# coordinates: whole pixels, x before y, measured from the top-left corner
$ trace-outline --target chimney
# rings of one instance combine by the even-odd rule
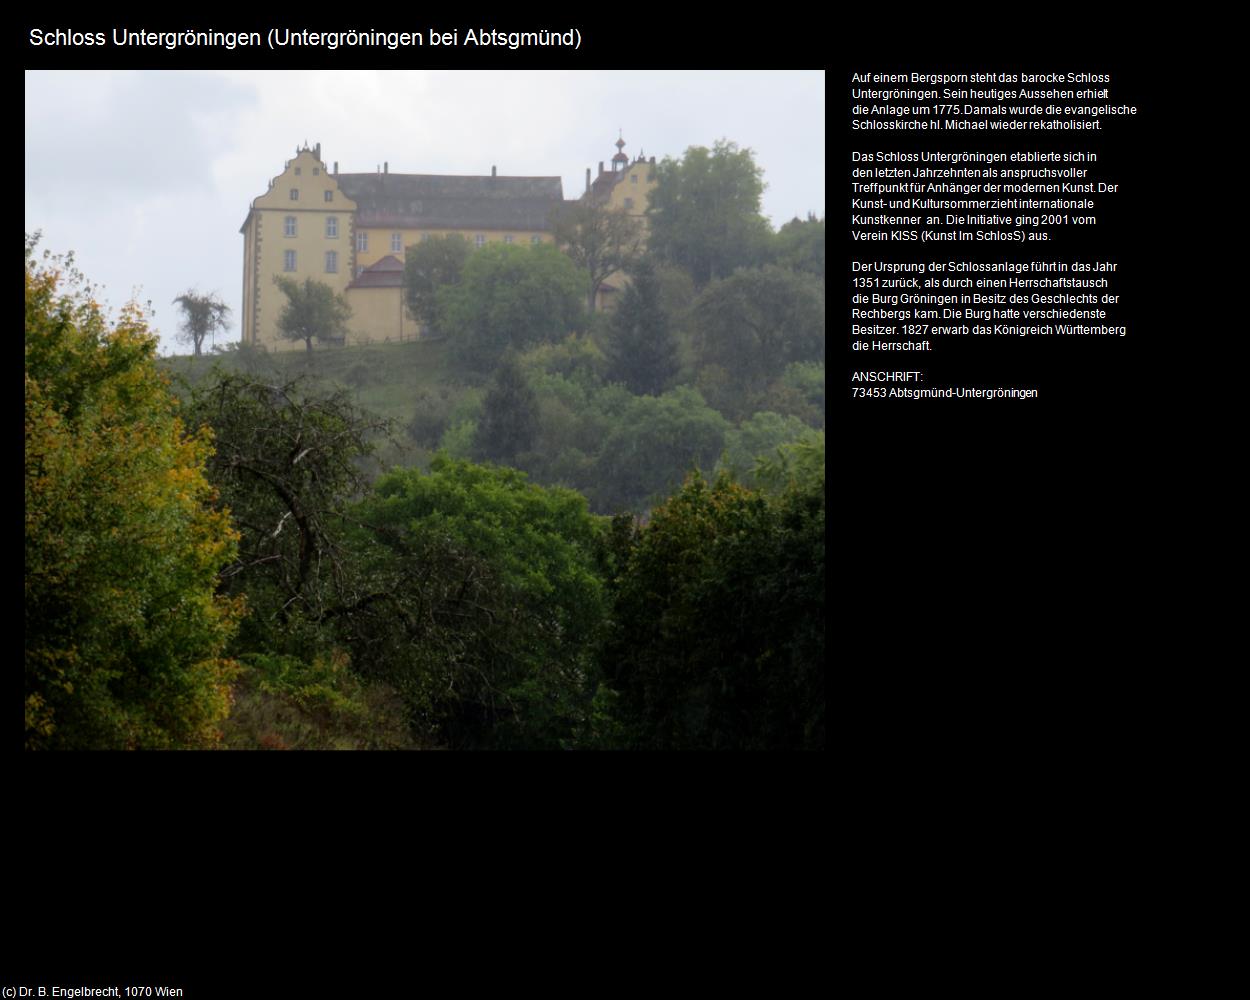
[[[586,167],[586,192],[589,193],[591,186],[591,169]]]
[[[317,160],[320,161],[321,149],[321,144],[317,143],[314,148],[314,155]]]
[[[383,173],[389,173],[389,162],[384,160],[383,169]]]
[[[334,161],[334,167],[333,172],[336,177],[339,172],[338,161]]]
[[[654,155],[652,157],[651,155],[650,160],[649,159],[650,164],[655,164],[656,159]]]
[[[599,161],[598,168],[598,172],[601,176],[604,172],[604,161]]]
[[[492,165],[491,176],[493,178],[497,176],[497,169],[496,165]]]

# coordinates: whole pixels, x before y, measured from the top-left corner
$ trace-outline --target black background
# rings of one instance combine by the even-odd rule
[[[831,535],[845,540],[851,606],[866,627],[860,638],[865,652],[1003,670],[1043,659],[1065,663],[1103,655],[1143,625],[1141,595],[1158,549],[1146,522],[1168,480],[1158,439],[1164,416],[1175,405],[1153,362],[1169,338],[1175,276],[1166,274],[1169,193],[1159,177],[1160,146],[1173,123],[1166,118],[1157,68],[1127,57],[1116,33],[1092,28],[1064,42],[1038,30],[996,45],[994,39],[946,41],[939,31],[927,45],[868,45],[856,51],[843,74],[830,74],[829,106],[836,146],[830,153],[830,175],[843,190],[829,199],[833,233],[843,220],[843,274],[830,267],[830,355],[842,357],[847,385],[829,387],[831,436],[843,443],[843,462],[830,461],[830,492],[845,480],[843,522]],[[1097,196],[1097,226],[1054,228],[1050,244],[853,242],[849,237],[850,151],[855,150],[1095,150],[1097,177],[1121,185],[1116,196]],[[1119,264],[1108,290],[1121,296],[1105,323],[1128,326],[1127,337],[938,337],[931,352],[850,351],[851,260],[892,260],[1109,260]],[[1090,72],[1111,74],[1111,104],[1136,104],[1138,115],[1106,119],[1102,132],[852,132],[849,127],[850,73],[855,72]],[[864,370],[924,369],[928,385],[1037,386],[1037,400],[868,400],[851,398],[849,372]],[[948,696],[989,679],[979,669],[947,673]]]

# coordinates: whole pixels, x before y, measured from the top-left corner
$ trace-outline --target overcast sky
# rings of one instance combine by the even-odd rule
[[[824,72],[814,71],[472,72],[468,71],[178,72],[28,71],[25,77],[25,231],[43,233],[41,249],[75,252],[79,267],[114,309],[133,296],[152,303],[164,353],[188,353],[172,339],[180,315],[171,300],[189,288],[218,293],[233,309],[232,327],[218,342],[239,339],[243,239],[239,232],[250,205],[303,142],[322,145],[322,159],[344,172],[370,172],[386,161],[395,173],[486,174],[497,164],[500,175],[562,176],[566,199],[584,190],[585,169],[610,160],[619,128],[630,156],[680,157],[686,148],[726,138],[754,151],[766,183],[762,208],[776,226],[810,211],[825,216]]]

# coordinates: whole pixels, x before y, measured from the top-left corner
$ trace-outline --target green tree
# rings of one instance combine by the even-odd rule
[[[439,440],[450,425],[450,415],[456,401],[451,388],[445,384],[417,390],[413,397],[413,415],[407,425],[408,436],[422,448],[436,449]]]
[[[587,389],[601,385],[605,361],[603,353],[591,337],[575,334],[571,334],[562,341],[555,343],[545,343],[531,348],[520,355],[518,359],[526,373],[539,377],[557,375],[577,385]]]
[[[304,340],[309,356],[313,351],[313,340],[340,340],[347,335],[347,322],[353,312],[343,296],[336,294],[330,286],[309,278],[302,284],[279,275],[273,281],[289,300],[278,319],[278,331],[287,340]]]
[[[825,276],[825,222],[809,214],[806,221],[795,218],[781,227],[773,240],[773,258],[778,265],[793,270],[811,274],[823,280]]]
[[[825,741],[824,644],[824,480],[802,487],[793,483],[779,496],[749,490],[723,477],[711,484],[694,475],[634,533],[627,556],[615,555],[626,567],[617,575],[611,623],[602,658],[605,682],[616,695],[611,712],[632,747],[662,749],[822,749]]]
[[[604,353],[609,362],[606,379],[623,383],[635,394],[659,395],[679,371],[678,343],[662,305],[660,283],[653,265],[645,260],[637,263],[630,273],[631,280],[616,309],[609,318]]]
[[[753,476],[763,489],[775,493],[781,493],[793,487],[802,493],[812,493],[823,486],[825,475],[825,453],[824,430],[806,434],[796,440],[782,444],[771,455],[763,455],[757,458]]]
[[[458,284],[471,251],[469,243],[458,233],[443,237],[435,236],[419,242],[408,248],[405,257],[404,287],[406,300],[410,313],[433,334],[439,333],[438,295],[441,290]]]
[[[657,185],[649,197],[648,214],[650,230],[649,247],[658,257],[687,269],[698,288],[732,273],[737,268],[759,264],[767,254],[771,228],[760,210],[763,189],[762,170],[754,161],[752,151],[722,139],[710,150],[705,147],[689,147],[681,161],[667,158],[657,166]]]
[[[126,307],[111,329],[70,260],[34,259],[34,240],[27,239],[25,275],[25,734],[27,748],[124,748],[213,746],[229,707],[229,684],[237,667],[222,654],[241,611],[240,603],[215,595],[217,571],[232,559],[236,541],[226,512],[212,510],[213,492],[202,472],[212,444],[208,433],[186,434],[176,404],[155,364],[157,341],[137,307]]]
[[[361,531],[361,549],[370,551],[375,587],[342,622],[356,665],[400,691],[422,736],[454,748],[556,748],[568,745],[585,721],[592,695],[593,650],[605,613],[599,554],[602,527],[588,512],[585,498],[567,489],[545,489],[528,483],[524,474],[504,467],[480,466],[436,455],[428,473],[401,468],[382,478],[353,514]]]
[[[825,308],[823,283],[812,277],[772,266],[740,271],[705,288],[691,309],[695,348],[701,364],[722,366],[740,386],[759,388],[782,372],[791,362],[823,361],[825,352]]]
[[[598,510],[606,513],[646,507],[652,498],[665,495],[680,484],[687,472],[696,467],[712,468],[721,452],[729,425],[722,416],[707,406],[699,393],[687,387],[679,387],[658,397],[633,397],[616,416],[615,424],[604,442],[595,466],[595,482],[592,492]]]
[[[513,465],[518,454],[531,449],[536,435],[538,422],[538,404],[534,391],[529,385],[514,354],[510,353],[505,355],[493,376],[491,386],[483,401],[482,412],[476,431],[474,452],[478,459]]]
[[[645,234],[641,221],[620,210],[611,210],[605,202],[583,198],[558,206],[552,213],[553,232],[557,241],[579,270],[585,274],[587,285],[586,309],[588,314],[594,312],[598,293],[604,281],[614,273],[629,268],[640,255],[645,241]]]
[[[795,362],[790,364],[780,376],[771,382],[766,392],[758,398],[759,408],[797,417],[809,426],[818,429],[823,428],[825,423],[825,368],[822,362]]]
[[[509,347],[520,350],[533,344],[558,341],[581,326],[584,318],[581,280],[570,259],[548,243],[530,247],[502,244],[491,244],[473,253],[465,266],[461,283],[439,293],[441,325],[451,339],[452,354],[463,367],[480,372],[489,371]]]
[[[759,411],[741,423],[739,427],[727,433],[725,451],[720,465],[732,472],[738,480],[749,484],[754,481],[754,472],[760,459],[769,459],[783,446],[800,440],[822,438],[824,433],[810,428],[796,417],[767,411]]]
[[[228,329],[230,308],[214,294],[200,295],[192,288],[172,301],[181,307],[183,314],[183,319],[179,329],[179,340],[193,344],[195,356],[201,356],[203,342],[207,339],[214,337],[217,331]]]

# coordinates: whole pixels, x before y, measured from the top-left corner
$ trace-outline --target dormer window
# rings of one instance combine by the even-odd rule
[[[290,191],[290,201],[299,201],[299,188],[292,188]]]
[[[333,196],[334,192],[331,190],[326,190],[324,193],[324,202],[329,203],[333,201]]]

